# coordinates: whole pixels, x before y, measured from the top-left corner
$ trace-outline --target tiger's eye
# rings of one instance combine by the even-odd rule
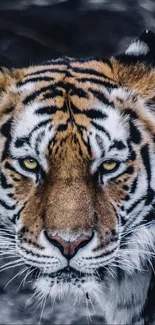
[[[38,163],[35,159],[31,158],[24,158],[22,162],[25,168],[30,170],[34,170],[38,167]]]
[[[113,171],[117,166],[118,162],[114,161],[107,161],[103,163],[103,167],[105,171]]]

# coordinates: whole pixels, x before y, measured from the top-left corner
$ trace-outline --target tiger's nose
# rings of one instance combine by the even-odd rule
[[[88,237],[89,236],[82,236],[78,238],[74,241],[66,241],[59,236],[52,236],[45,232],[45,235],[49,242],[58,248],[61,252],[63,256],[69,260],[70,259],[76,254],[78,250],[82,248],[88,244],[92,238],[92,236]]]

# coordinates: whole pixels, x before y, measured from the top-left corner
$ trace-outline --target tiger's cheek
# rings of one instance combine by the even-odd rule
[[[119,219],[120,209],[122,206],[123,202],[127,200],[129,197],[130,190],[134,177],[134,171],[133,169],[133,174],[125,174],[120,177],[114,181],[106,185],[105,188],[99,188],[97,191],[95,205],[95,209],[97,217],[98,227],[98,229],[102,230],[109,229],[116,229],[119,224],[120,220]]]
[[[106,187],[106,189],[102,189],[102,188],[97,191],[96,199],[95,210],[99,218],[99,224],[104,228],[114,229],[117,226],[118,222],[116,214],[117,209],[119,205],[125,194],[124,190],[115,184],[111,184]]]
[[[24,180],[20,179],[17,183],[17,179],[14,183],[14,191],[15,189],[14,195],[14,199],[16,199],[17,204],[21,207],[21,211],[19,217],[21,226],[25,226],[27,227],[32,226],[37,219],[40,214],[41,204],[41,197],[37,194],[37,190],[38,186],[28,179]]]

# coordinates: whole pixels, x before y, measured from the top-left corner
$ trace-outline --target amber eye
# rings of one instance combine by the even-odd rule
[[[37,169],[38,167],[38,163],[35,159],[31,158],[25,158],[21,160],[21,165],[27,169],[33,171]]]
[[[119,163],[116,161],[114,161],[110,160],[112,161],[108,160],[110,161],[105,161],[102,166],[103,168],[106,172],[110,172],[114,170],[118,167]]]

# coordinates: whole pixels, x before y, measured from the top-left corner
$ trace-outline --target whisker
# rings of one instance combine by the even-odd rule
[[[14,232],[9,229],[4,228],[6,229],[4,229],[0,228],[0,232],[10,233],[13,234],[13,233]]]
[[[25,265],[25,263],[19,263],[15,265],[11,265],[7,267],[5,267],[5,268],[0,270],[0,273],[9,269],[12,268],[20,266]]]
[[[96,300],[99,306],[102,313],[102,316],[104,316],[103,305],[103,304],[100,299],[98,295],[96,294],[95,290],[91,289],[90,293],[92,290],[93,295],[95,296],[95,300]],[[95,313],[95,310],[94,311]]]
[[[29,275],[35,271],[31,269],[29,269],[31,270],[27,272],[23,280],[23,284],[22,282],[24,288],[25,282],[26,284],[26,278],[27,280],[28,276],[31,276]],[[35,269],[37,269],[36,267]]]
[[[14,276],[8,281],[4,288],[5,290],[9,284],[16,278],[19,276],[21,276],[27,269],[27,267],[26,267],[21,270]]]
[[[139,230],[144,228],[145,230],[147,227],[154,226],[155,225],[155,221],[151,221],[145,224],[140,225],[137,227],[133,229],[132,229],[122,232],[121,237],[122,238],[123,238],[131,233],[137,232]]]
[[[16,247],[15,243],[13,242],[8,242],[10,241],[6,242],[1,242],[0,245],[0,249],[3,249],[1,248],[6,249],[4,248],[8,249],[8,247],[11,248],[9,247],[13,248],[11,247]]]
[[[56,299],[56,294],[53,299],[53,301],[51,301],[51,312],[53,312],[54,307]],[[52,295],[51,298],[52,300]]]
[[[33,316],[35,314],[38,308],[40,308],[43,298],[43,293],[42,295],[39,293],[38,293],[35,298],[39,298],[38,299],[33,305],[33,309],[37,303],[37,307],[34,309]]]
[[[42,307],[39,321],[39,325],[41,324],[41,322],[43,314],[44,311],[47,298],[47,296],[45,296],[45,297],[42,302],[43,302],[42,305]]]
[[[135,254],[137,255],[137,252],[139,257],[141,254],[148,255],[149,255],[153,257],[155,256],[155,253],[151,252],[152,251],[142,250],[137,248],[137,250],[135,249],[127,249],[121,250],[121,254],[122,253],[132,254],[130,253]]]
[[[13,265],[16,263],[23,261],[21,260],[23,259],[19,258],[17,260],[9,262],[5,264],[0,267],[0,270],[6,266]]]
[[[27,301],[25,305],[25,309],[27,307],[37,294],[36,290],[32,295]]]
[[[15,253],[17,251],[14,249],[9,249],[11,250],[7,250],[7,252],[3,251],[0,250],[0,256],[6,255],[10,255]]]
[[[0,237],[1,235],[4,236],[5,235],[9,237],[10,236],[14,236],[15,238],[16,234],[14,233],[0,230]]]
[[[10,259],[17,258],[17,255],[9,254],[9,256],[0,257],[0,260],[3,260],[8,259],[6,260]],[[11,255],[11,256],[10,257],[10,255]]]

